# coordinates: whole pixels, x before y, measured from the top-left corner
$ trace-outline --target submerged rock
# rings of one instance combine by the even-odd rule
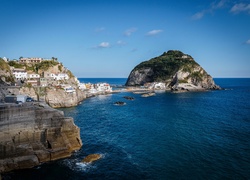
[[[147,97],[154,96],[156,94],[154,93],[146,93],[141,95],[143,96],[141,97]]]
[[[91,154],[87,156],[81,161],[84,163],[91,163],[95,161],[100,159],[102,156],[103,155],[97,154]]]
[[[122,97],[128,100],[134,100],[134,97],[126,96]]]
[[[126,103],[121,101],[118,101],[113,104],[118,105],[122,106],[120,105],[126,105]]]

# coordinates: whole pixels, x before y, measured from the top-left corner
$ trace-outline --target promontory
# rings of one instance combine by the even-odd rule
[[[156,88],[165,89],[170,89],[173,91],[190,91],[211,90],[215,90],[222,89],[217,85],[216,85],[212,77],[189,55],[177,50],[170,50],[166,52],[159,56],[143,62],[136,66],[131,72],[129,76],[125,85],[128,86],[143,86],[158,89]]]

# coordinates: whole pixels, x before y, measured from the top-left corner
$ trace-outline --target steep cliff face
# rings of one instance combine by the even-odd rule
[[[131,86],[144,85],[145,83],[156,82],[162,82],[166,83],[166,86],[174,90],[183,89],[188,89],[188,87],[199,89],[220,89],[220,87],[215,84],[211,76],[197,63],[194,60],[190,55],[185,54],[180,51],[175,51],[171,50],[166,53],[165,52],[160,56],[141,63],[134,68],[131,72],[126,83],[127,86]]]
[[[55,108],[64,107],[68,107],[77,106],[79,102],[86,98],[86,94],[80,90],[78,89],[73,93],[68,93],[61,89],[57,89],[53,88],[47,90],[47,94],[45,98],[45,100],[50,106]]]
[[[12,105],[0,106],[0,172],[7,172],[13,170],[33,167],[43,162],[50,161],[62,158],[69,157],[73,151],[81,149],[82,144],[79,129],[74,123],[72,118],[65,118],[63,112],[51,108],[45,104],[37,103],[27,103],[22,106]]]

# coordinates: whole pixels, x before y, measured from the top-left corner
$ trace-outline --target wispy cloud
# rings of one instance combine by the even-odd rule
[[[245,43],[249,45],[250,45],[250,39],[245,42]]]
[[[160,30],[152,30],[146,33],[146,36],[153,36],[158,34],[164,31],[162,30],[158,29]]]
[[[95,32],[101,32],[105,30],[105,27],[99,27],[95,29]]]
[[[126,36],[128,36],[133,35],[131,34],[137,31],[137,28],[133,28],[135,27],[128,29],[124,32],[125,37]]]
[[[198,12],[192,16],[193,21],[194,20],[198,20],[202,18],[203,18],[203,17],[205,13],[205,11],[201,12]]]
[[[116,44],[120,46],[126,45],[126,42],[119,40],[118,40]]]
[[[209,13],[213,13],[214,11],[219,9],[224,8],[227,1],[225,0],[221,0],[217,2],[216,1],[212,3],[208,9],[204,9],[196,13],[191,17],[193,20],[197,20],[202,19],[205,15]]]
[[[131,52],[135,52],[139,50],[136,48],[133,48],[131,51]]]
[[[109,48],[110,47],[110,43],[108,42],[101,42],[100,44],[92,48],[96,49]]]
[[[230,12],[237,14],[237,13],[246,12],[249,14],[250,14],[250,4],[238,3],[240,4],[236,4],[231,8]]]
[[[223,8],[226,3],[226,0],[221,0],[218,2],[213,2],[211,6],[211,9],[215,10],[216,9]]]

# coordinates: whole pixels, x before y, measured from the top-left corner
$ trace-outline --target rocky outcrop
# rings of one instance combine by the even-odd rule
[[[91,154],[87,156],[81,161],[84,163],[91,163],[98,160],[103,156],[99,154]]]
[[[46,102],[49,105],[54,108],[67,107],[77,106],[78,104],[86,98],[86,93],[78,89],[75,90],[75,92],[69,93],[67,93],[64,89],[60,88],[52,87],[30,87],[32,88],[25,87],[21,87],[19,93],[22,94],[27,95],[33,98],[34,100]]]
[[[175,91],[182,90],[198,90],[217,89],[221,88],[215,84],[213,78],[189,55],[185,54],[180,51],[175,51],[171,50],[167,52],[164,52],[161,56],[153,58],[148,61],[143,62],[136,66],[131,72],[129,76],[125,85],[128,86],[140,86],[146,83],[160,82],[164,82],[167,88],[170,88]]]
[[[66,92],[62,89],[51,88],[47,90],[47,94],[45,98],[45,100],[50,106],[55,108],[62,107],[70,107],[78,105],[82,100],[86,98],[86,94],[80,90],[78,88],[75,92],[71,93],[68,93]]]
[[[71,156],[72,152],[81,148],[82,144],[79,129],[74,123],[72,118],[64,117],[63,112],[50,108],[48,105],[39,103],[26,103],[21,106],[7,104],[0,106],[0,173],[13,170],[33,167],[41,163]]]

